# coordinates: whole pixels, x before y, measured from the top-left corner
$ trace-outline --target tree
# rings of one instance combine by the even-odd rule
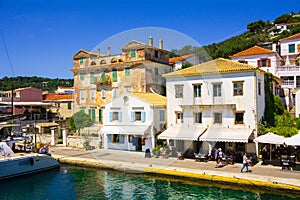
[[[182,65],[181,69],[183,69],[193,66],[193,64],[189,62],[184,62]]]
[[[257,33],[263,32],[264,29],[266,24],[265,23],[265,22],[261,20],[257,20],[259,21],[252,22],[247,25],[247,28],[250,32]]]
[[[271,73],[266,73],[264,76],[264,81],[265,99],[265,103],[264,120],[266,121],[266,125],[269,127],[270,126],[274,126],[274,119],[275,113],[274,115],[275,110],[274,101],[274,96],[271,89],[271,83],[273,79]]]
[[[287,23],[290,19],[291,17],[292,19],[292,15],[286,14],[284,14],[278,17],[274,20],[274,23],[277,24]]]
[[[285,109],[285,108],[280,97],[278,96],[274,96],[274,106],[275,114],[278,115],[282,115],[284,113]]]
[[[93,121],[91,120],[90,116],[86,114],[83,110],[81,110],[73,115],[69,120],[69,124],[70,128],[74,130],[78,130],[79,136],[80,134],[80,129],[82,129],[89,126],[93,125]]]

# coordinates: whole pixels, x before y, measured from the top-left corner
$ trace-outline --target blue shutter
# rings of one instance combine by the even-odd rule
[[[133,138],[132,141],[132,145],[135,146],[136,146],[136,141],[137,143],[136,138]]]
[[[131,112],[131,122],[134,122],[134,112]]]
[[[111,143],[112,141],[112,135],[110,134],[107,135],[108,143]]]
[[[165,121],[165,114],[164,110],[160,110],[160,121]]]
[[[124,135],[122,133],[120,136],[119,134],[120,140],[120,144],[124,144]]]
[[[145,122],[146,114],[144,111],[142,112],[141,113],[141,121],[144,122]]]
[[[119,112],[118,117],[119,122],[122,122],[122,112]]]
[[[109,112],[109,121],[112,122],[112,112]]]

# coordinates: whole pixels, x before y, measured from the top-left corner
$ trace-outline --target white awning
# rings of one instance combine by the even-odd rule
[[[284,139],[284,143],[289,146],[300,146],[300,133],[297,134],[291,137],[287,138]]]
[[[198,137],[207,129],[203,127],[190,127],[176,126],[172,126],[170,127],[169,127],[163,132],[159,135],[158,134],[158,139],[166,139],[183,140],[198,140]]]
[[[103,126],[103,128],[101,130],[102,134],[119,134],[136,135],[144,135],[145,132],[149,129],[150,125],[134,126],[135,125],[130,126],[122,125],[110,125],[112,126],[106,125],[108,126]]]
[[[284,142],[284,137],[270,132],[264,135],[262,135],[254,139],[254,141],[259,143],[276,144],[283,144]]]
[[[253,129],[243,128],[235,128],[215,127],[211,127],[207,129],[207,130],[199,139],[200,141],[204,141],[223,142],[235,142],[248,143],[249,136],[250,136],[253,131]]]

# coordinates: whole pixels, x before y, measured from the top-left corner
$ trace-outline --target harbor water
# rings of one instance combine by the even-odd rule
[[[107,199],[111,200],[118,199],[118,200],[125,199],[141,199],[145,200],[150,199],[222,199],[269,199],[275,200],[278,199],[299,199],[300,197],[285,191],[274,191],[256,188],[252,188],[248,186],[232,185],[199,180],[174,177],[128,173],[115,171],[66,166],[62,166],[59,170],[54,170],[23,177],[12,180],[5,181],[0,183],[0,200],[5,199],[9,200],[16,199],[41,200],[52,199],[66,200],[79,199]]]

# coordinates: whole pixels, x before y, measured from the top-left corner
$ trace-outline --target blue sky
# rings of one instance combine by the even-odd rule
[[[2,37],[0,41],[0,78],[7,76],[37,76],[53,78],[74,78],[70,70],[73,66],[72,56],[81,49],[92,50],[100,46],[101,52],[106,53],[107,46],[111,46],[113,53],[118,53],[120,47],[133,39],[147,43],[149,35],[153,37],[154,45],[158,45],[158,39],[163,38],[165,49],[180,48],[186,43],[199,46],[219,42],[231,37],[245,32],[248,23],[259,20],[272,21],[279,16],[293,11],[298,13],[300,9],[299,1],[295,0],[276,1],[272,0],[259,0],[245,1],[229,0],[225,1],[221,0],[187,0],[183,1],[175,0],[129,0],[102,1],[90,0],[0,0],[0,28],[4,37],[13,69],[11,69]],[[144,27],[158,27],[156,28],[142,28]]]

